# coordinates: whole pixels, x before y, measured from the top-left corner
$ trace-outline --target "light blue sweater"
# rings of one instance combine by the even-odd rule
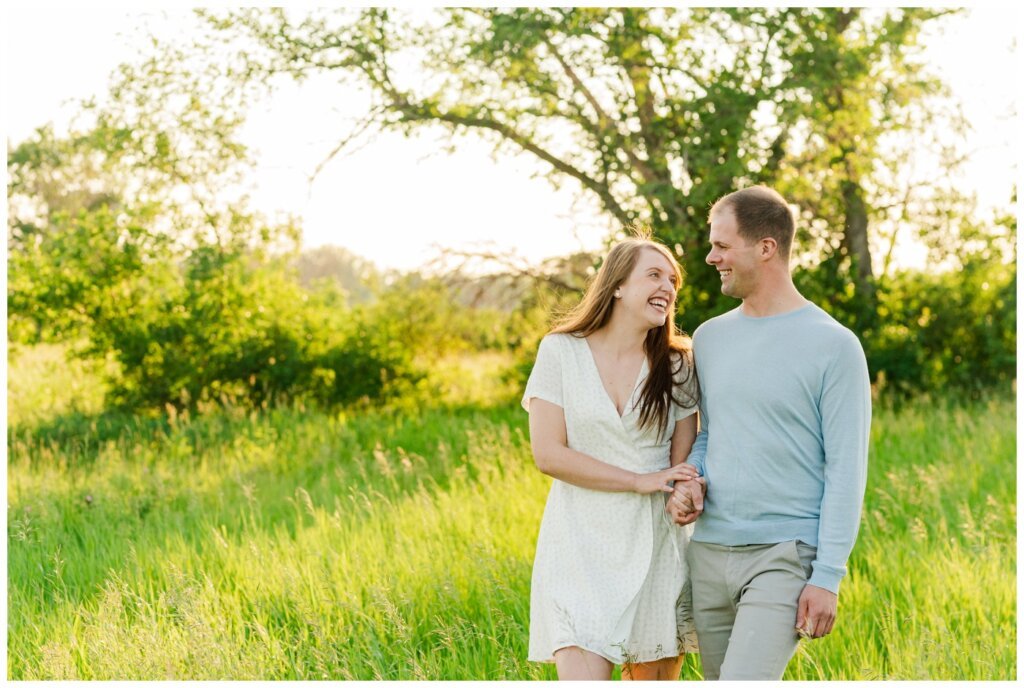
[[[810,304],[788,313],[760,318],[745,316],[741,307],[703,323],[693,336],[696,367],[701,389],[701,428],[688,459],[707,479],[705,511],[696,523],[693,540],[723,545],[767,544],[797,539],[818,548],[809,583],[837,593],[857,534],[866,480],[871,407],[869,376],[863,350],[856,336],[817,306]]]

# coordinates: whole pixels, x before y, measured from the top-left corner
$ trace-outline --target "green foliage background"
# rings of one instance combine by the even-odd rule
[[[949,15],[948,10],[805,8],[577,8],[445,9],[426,16],[379,9],[313,12],[303,20],[280,9],[200,13],[193,43],[153,42],[152,50],[114,73],[107,98],[86,103],[66,136],[47,125],[9,151],[8,333],[14,343],[76,341],[79,355],[118,362],[109,372],[110,404],[151,411],[230,402],[262,407],[276,401],[303,400],[333,406],[393,398],[420,384],[437,358],[459,348],[518,351],[520,380],[555,310],[577,300],[600,256],[517,274],[490,275],[513,296],[473,303],[459,274],[384,276],[357,258],[328,250],[300,252],[301,226],[257,216],[237,188],[254,160],[237,138],[250,108],[284,81],[332,75],[361,82],[377,98],[362,127],[407,131],[438,125],[454,138],[475,131],[495,142],[496,151],[525,150],[550,165],[553,180],[576,179],[619,224],[644,223],[678,253],[687,271],[679,296],[678,324],[686,332],[737,304],[721,294],[705,257],[706,209],[715,198],[748,183],[772,184],[800,209],[795,278],[800,290],[860,336],[875,386],[896,395],[938,391],[973,395],[1014,380],[1016,353],[1016,217],[1008,210],[992,220],[977,216],[972,199],[940,174],[925,182],[900,182],[899,170],[916,148],[933,152],[953,145],[931,134],[957,128],[940,80],[918,60],[921,30]],[[877,254],[903,230],[927,243],[935,270],[897,272]],[[406,85],[400,64],[413,65],[424,78]],[[712,46],[729,47],[726,60],[700,59]],[[956,167],[939,155],[940,171]]]

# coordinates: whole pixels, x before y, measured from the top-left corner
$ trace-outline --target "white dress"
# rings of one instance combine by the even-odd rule
[[[689,577],[684,554],[693,526],[677,527],[665,513],[665,492],[647,495],[586,489],[555,479],[550,490],[539,533],[532,577],[529,661],[552,662],[555,650],[575,645],[616,663],[651,661],[698,650],[691,610]],[[676,422],[696,412],[696,407],[684,408],[672,403],[667,432],[638,428],[639,408],[635,406],[648,372],[646,358],[622,418],[604,388],[587,340],[568,334],[549,334],[542,341],[521,403],[528,412],[531,398],[540,398],[563,408],[569,447],[604,462],[639,473],[649,473],[670,467],[670,438]]]

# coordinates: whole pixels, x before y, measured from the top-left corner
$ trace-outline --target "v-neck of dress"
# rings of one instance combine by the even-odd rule
[[[588,353],[592,365],[597,378],[598,383],[602,390],[606,399],[610,402],[612,409],[620,420],[623,420],[630,411],[630,406],[636,393],[636,390],[642,378],[647,367],[647,359],[646,354],[642,359],[641,365],[630,393],[625,402],[622,413],[620,413],[614,400],[608,390],[601,375],[600,369],[589,342],[586,337],[581,337],[582,342]]]

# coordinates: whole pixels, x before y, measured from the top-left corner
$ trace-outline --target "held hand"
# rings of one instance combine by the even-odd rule
[[[685,517],[688,513],[684,508],[680,501],[675,498],[675,492],[667,497],[665,511],[675,523],[676,522]],[[681,483],[677,483],[676,491],[678,490]]]
[[[837,613],[837,595],[823,588],[808,584],[804,588],[799,598],[796,625],[797,633],[803,637],[814,638],[820,638],[830,633],[833,627]]]
[[[673,488],[667,484],[672,481],[689,481],[697,477],[697,469],[687,464],[681,464],[676,466],[649,474],[637,474],[634,479],[633,491],[642,494],[652,494],[658,492],[672,492]]]
[[[675,524],[681,526],[694,522],[701,513],[696,511],[685,511],[683,507],[679,505],[677,501],[670,497],[666,505],[666,512]]]
[[[666,510],[677,525],[686,525],[695,521],[703,513],[703,496],[706,489],[705,478],[697,477],[692,480],[676,483],[673,493],[668,500]]]

